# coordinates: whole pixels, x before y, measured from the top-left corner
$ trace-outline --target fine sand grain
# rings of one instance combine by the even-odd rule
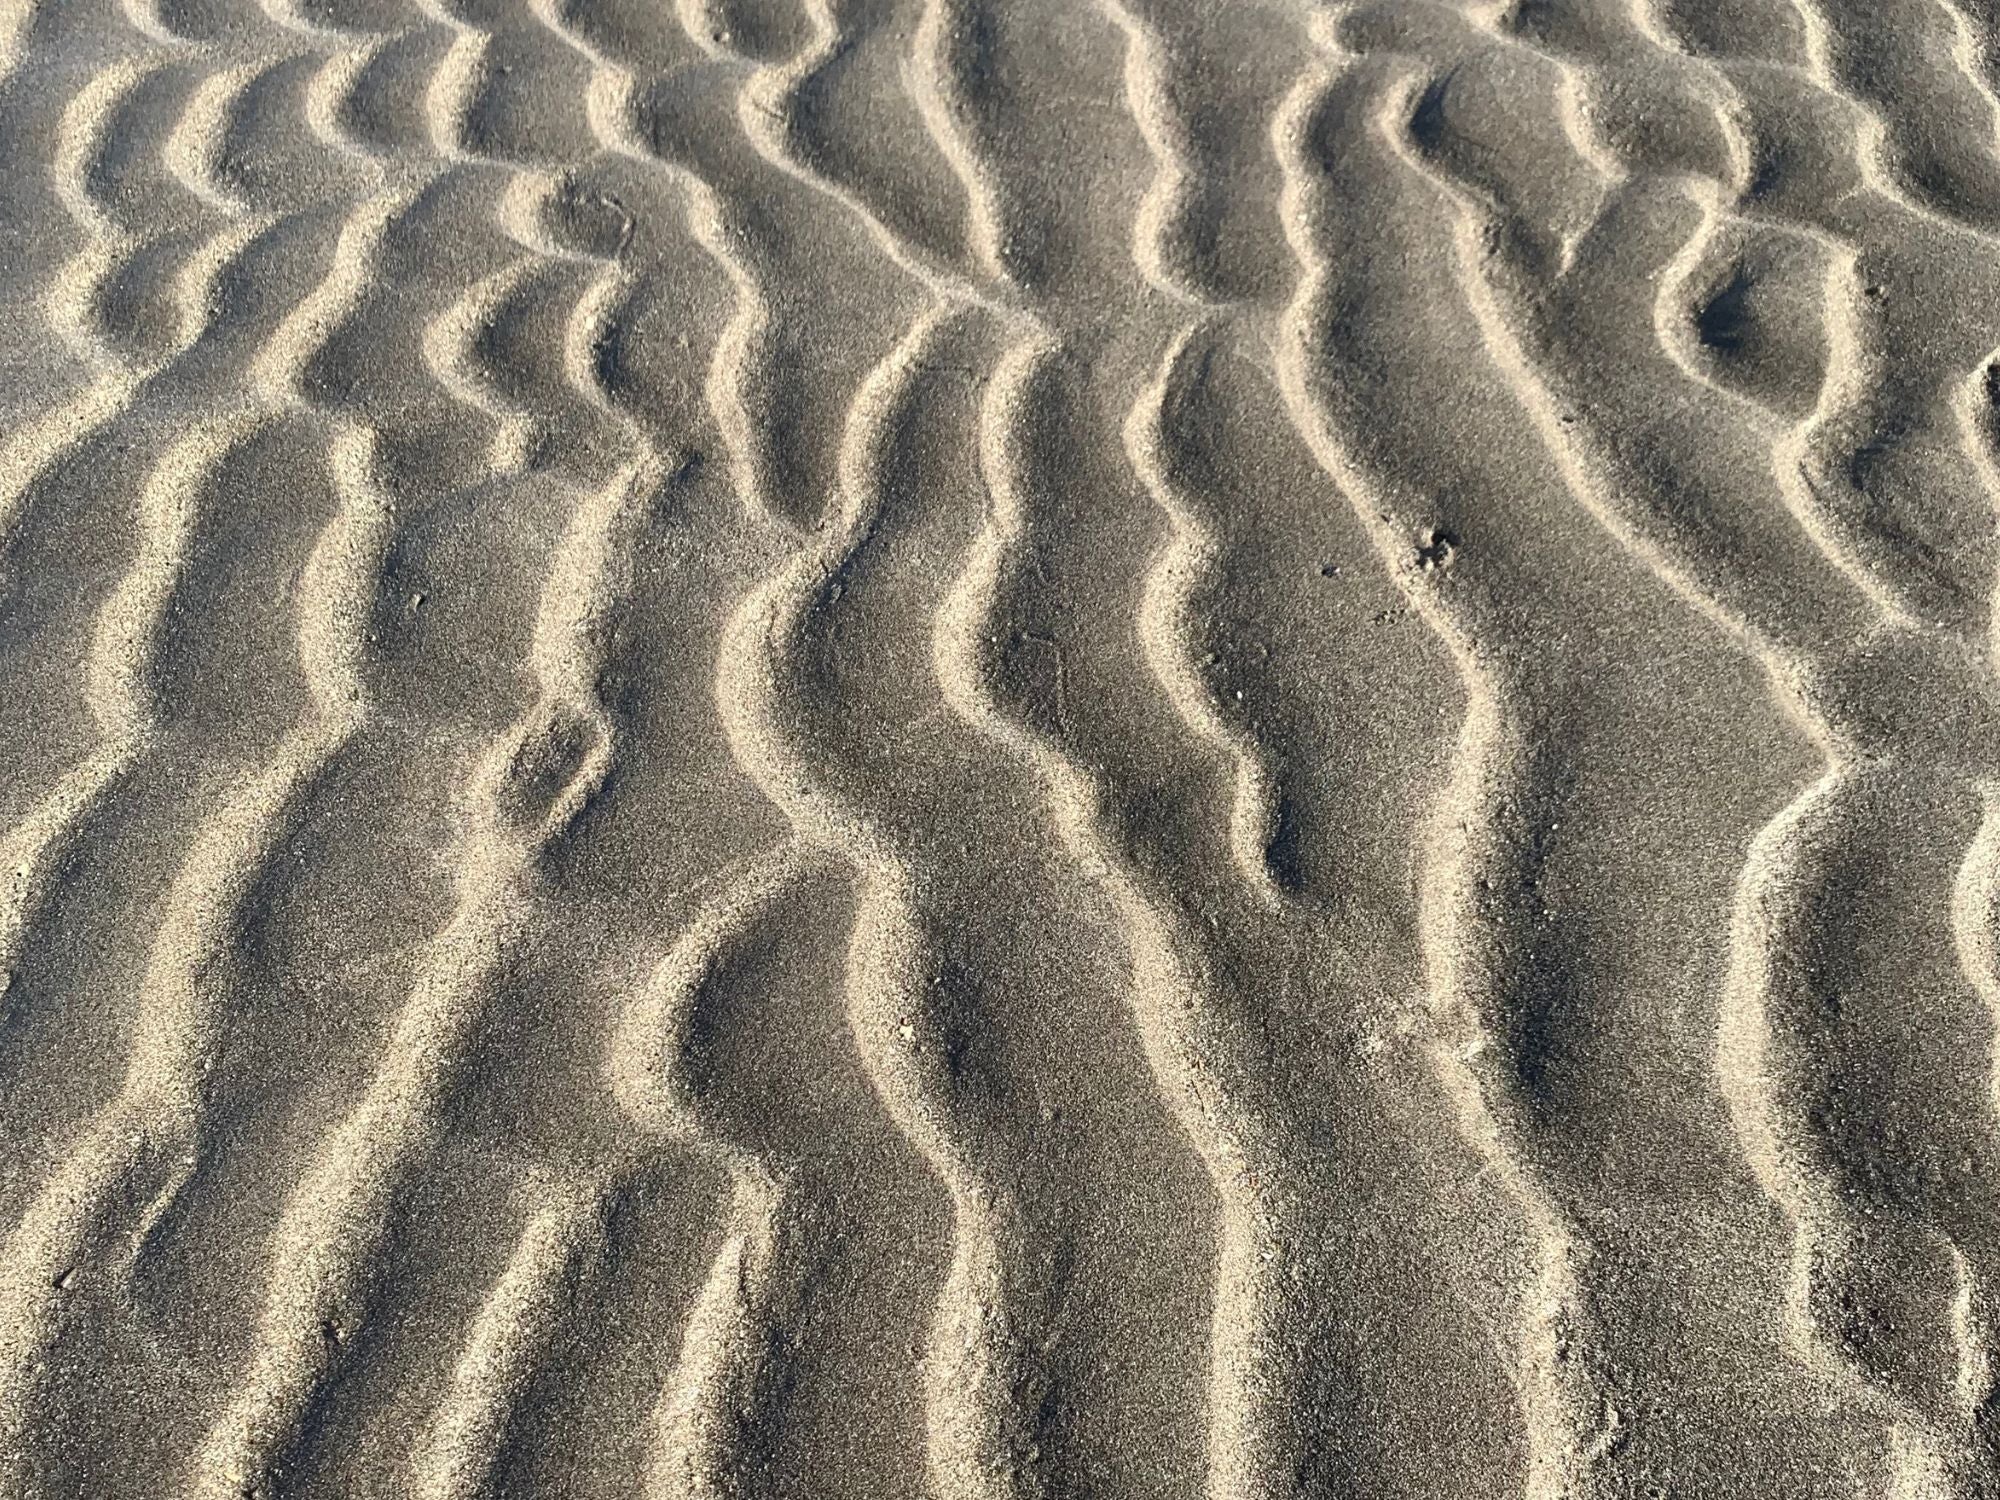
[[[2000,10],[1975,0],[0,0],[0,1500],[1665,1500],[1991,1500],[2000,1479]]]

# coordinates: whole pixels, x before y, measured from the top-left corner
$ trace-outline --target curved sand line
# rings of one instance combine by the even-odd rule
[[[596,696],[595,675],[626,581],[625,545],[631,522],[650,494],[650,475],[634,468],[579,507],[552,561],[529,655],[540,698],[471,768],[470,818],[457,851],[457,908],[440,932],[397,1023],[383,1063],[357,1107],[325,1140],[288,1204],[269,1257],[272,1278],[251,1364],[228,1408],[208,1434],[196,1471],[197,1493],[218,1495],[261,1480],[285,1454],[309,1400],[334,1374],[321,1327],[362,1298],[366,1267],[382,1252],[387,1214],[403,1179],[441,1130],[440,1098],[478,1023],[486,996],[531,922],[538,864],[568,829],[609,772],[613,730]]]
[[[156,1219],[197,1159],[203,1108],[201,1080],[223,1002],[213,975],[234,940],[239,911],[284,834],[288,811],[360,724],[358,669],[339,639],[366,619],[371,564],[383,544],[381,507],[368,495],[330,520],[301,583],[300,652],[319,715],[294,733],[243,799],[202,826],[176,878],[157,929],[125,1083],[118,1097],[99,1112],[28,1209],[0,1258],[9,1336],[0,1366],[0,1413],[14,1453],[34,1416],[36,1386],[60,1309],[62,1283],[124,1228],[121,1213]],[[261,357],[256,399],[169,446],[139,496],[140,543],[130,570],[97,616],[85,693],[101,742],[9,836],[18,876],[7,911],[8,962],[89,819],[144,758],[159,725],[149,677],[213,471],[276,416],[289,388],[276,373],[298,334],[298,311]],[[240,75],[217,75],[219,100],[198,89],[185,118],[219,119]],[[214,239],[235,250],[248,236],[227,225]]]
[[[299,650],[316,703],[315,717],[294,731],[271,764],[240,799],[204,824],[177,874],[158,927],[144,983],[149,1003],[140,1016],[123,1091],[97,1116],[32,1205],[0,1257],[0,1320],[10,1331],[0,1364],[0,1411],[12,1444],[33,1416],[35,1380],[60,1311],[60,1289],[75,1269],[101,1257],[106,1241],[126,1227],[120,1213],[157,1217],[198,1161],[208,1103],[203,1079],[226,1008],[227,959],[247,900],[290,831],[299,800],[365,721],[359,647],[388,530],[387,513],[375,495],[350,477],[367,462],[351,441],[334,470],[348,477],[348,501],[323,530],[301,583]],[[125,591],[107,607],[101,637],[103,693],[127,719],[135,748],[144,734],[143,691],[134,680],[146,663],[145,640],[157,629],[193,522],[194,489],[259,418],[251,416],[219,446],[212,431],[188,440],[168,461],[149,492],[157,528]]]
[[[911,981],[896,958],[915,948],[908,877],[888,843],[834,799],[815,791],[811,756],[787,724],[781,655],[844,557],[868,530],[874,487],[867,471],[880,427],[888,421],[923,368],[925,352],[954,314],[935,311],[921,318],[855,395],[842,448],[837,513],[814,548],[802,550],[740,607],[729,628],[718,665],[717,696],[732,748],[748,773],[789,818],[802,841],[852,859],[864,880],[852,951],[868,955],[865,968],[849,970],[849,1012],[857,1046],[884,1108],[945,1184],[955,1205],[957,1254],[940,1303],[926,1360],[930,1421],[929,1473],[943,1494],[968,1500],[1016,1493],[1004,1477],[1011,1468],[1011,1376],[991,1189],[983,1184],[936,1099],[936,1088],[912,1063],[898,1038]]]
[[[1190,212],[1194,178],[1193,155],[1185,124],[1171,107],[1167,95],[1162,44],[1140,13],[1118,0],[1098,0],[1104,10],[1127,36],[1126,89],[1128,101],[1156,163],[1156,173],[1141,203],[1132,238],[1135,259],[1146,278],[1159,289],[1182,300],[1198,303],[1210,298],[1187,254],[1179,223]]]
[[[1199,329],[1191,327],[1177,340],[1164,359],[1155,382],[1134,405],[1124,433],[1128,458],[1173,527],[1173,544],[1161,554],[1145,585],[1139,622],[1149,661],[1178,713],[1197,735],[1226,753],[1235,764],[1235,792],[1230,822],[1233,857],[1245,881],[1267,902],[1277,902],[1283,891],[1271,866],[1270,851],[1278,830],[1276,793],[1269,764],[1252,734],[1231,724],[1196,664],[1192,628],[1203,590],[1214,587],[1219,545],[1213,526],[1201,513],[1200,502],[1168,472],[1166,428],[1179,385],[1196,373],[1188,368],[1212,357]]]
[[[1817,1195],[1799,1186],[1788,1188],[1784,1201],[1800,1226],[1800,1238],[1798,1254],[1804,1258],[1812,1241],[1806,1237],[1805,1225],[1816,1220],[1824,1220],[1824,1212],[1816,1212],[1820,1206],[1815,1203],[1808,1207],[1808,1200],[1814,1200]],[[1738,632],[1746,632],[1747,639],[1757,643],[1761,632],[1745,629],[1748,621],[1741,611],[1722,607],[1721,602],[1710,602],[1710,586],[1699,586],[1690,590],[1690,600]],[[1505,351],[1512,346],[1512,335],[1505,321],[1494,314],[1492,304],[1488,304],[1488,309],[1481,320],[1490,345]],[[1766,662],[1780,682],[1786,678],[1796,679],[1805,663],[1795,657],[1788,665],[1781,656],[1770,656],[1768,644],[1762,644],[1760,651],[1766,658]],[[1539,407],[1547,442],[1558,452],[1562,452],[1565,443],[1573,439],[1559,428],[1558,423],[1549,419],[1555,415],[1545,402]],[[1477,286],[1480,275],[1476,243],[1471,240],[1461,240],[1460,252],[1468,269],[1466,280]],[[1662,559],[1652,545],[1639,552],[1653,571],[1671,577],[1670,566],[1662,566]],[[1611,519],[1602,506],[1589,506],[1588,499],[1589,490],[1572,481],[1572,487],[1586,498],[1586,506],[1603,522]],[[1904,1461],[1917,1467],[1911,1472],[1932,1472],[1934,1466],[1929,1460],[1916,1459]],[[1534,391],[1534,378],[1525,364],[1515,364],[1522,374],[1522,384]],[[1613,521],[1609,529],[1629,546],[1633,542],[1629,532]],[[1738,1011],[1738,1005],[1727,1001],[1724,1005],[1724,1027],[1733,1026],[1737,1023],[1727,1019]],[[1838,1372],[1820,1363],[1820,1372],[1833,1380],[1838,1380]],[[1819,535],[1814,539],[1825,550],[1830,550]],[[1669,544],[1673,552],[1683,552],[1678,544]],[[1510,354],[1510,360],[1520,360],[1519,354]],[[1770,1179],[1767,1171],[1764,1177],[1767,1185]],[[1745,931],[1738,927],[1738,936]],[[1756,1156],[1756,1150],[1752,1149],[1752,1156]],[[1804,520],[1804,516],[1798,516],[1798,520]],[[1530,408],[1534,409],[1534,404],[1530,404]],[[1824,735],[1824,730],[1820,730],[1820,734]]]
[[[1818,519],[1817,498],[1801,480],[1804,455],[1816,429],[1834,420],[1842,406],[1857,403],[1868,390],[1867,377],[1855,356],[1853,335],[1842,336],[1836,319],[1829,377],[1808,420],[1774,439],[1774,468],[1791,512],[1816,543],[1871,600],[1889,627],[1914,625],[1910,610],[1872,575],[1857,555]],[[1805,1288],[1807,1265],[1849,1263],[1837,1276],[1855,1276],[1863,1250],[1839,1248],[1852,1244],[1851,1214],[1831,1192],[1815,1184],[1800,1147],[1778,1157],[1769,1148],[1772,1112],[1786,1107],[1766,1098],[1764,1124],[1745,1127],[1752,1164],[1798,1224],[1795,1287]],[[1963,1462],[1946,1455],[1963,1440],[1946,1437],[1934,1421],[1908,1408],[1896,1425],[1902,1484],[1939,1484]],[[1764,1074],[1735,1060],[1746,1054],[1741,1037],[1743,1000],[1725,1006],[1724,1068],[1729,1094],[1740,1101],[1746,1088],[1764,1087]],[[1837,781],[1854,770],[1837,713],[1831,721],[1816,694],[1793,710],[1825,748]],[[1834,669],[1830,647],[1814,646],[1788,664],[1771,663],[1787,697],[1799,692],[1801,675]],[[1811,1333],[1824,1319],[1822,1300],[1799,1291],[1794,1296],[1793,1314],[1801,1347],[1821,1337],[1838,1344],[1829,1332]],[[1782,881],[1783,856],[1768,854],[1764,872],[1746,881],[1744,901]],[[1898,1387],[1902,1377],[1874,1355],[1861,1356],[1861,1372],[1888,1389]],[[1940,1299],[1956,1304],[1965,1297],[1963,1259],[1950,1284],[1937,1288]],[[1785,830],[1792,816],[1807,816],[1818,803],[1810,790],[1772,829]],[[1947,1360],[1958,1370],[1970,1369],[1973,1357],[1962,1345]],[[1756,927],[1740,919],[1737,942],[1754,941]],[[1946,1423],[1968,1428],[1971,1417],[1964,1411]],[[1684,259],[1701,255],[1702,235],[1684,253]],[[1839,1373],[1817,1357],[1813,1363],[1830,1379]],[[1745,617],[1739,607],[1728,612],[1740,622]],[[1738,979],[1731,990],[1740,995],[1745,981]],[[1790,919],[1795,923],[1808,920],[1802,912]],[[1828,299],[1837,310],[1843,298]]]
[[[810,870],[813,858],[796,843],[748,866],[708,903],[680,936],[621,1016],[605,1062],[611,1086],[628,1113],[647,1129],[720,1159],[730,1178],[730,1207],[722,1241],[686,1323],[673,1373],[657,1400],[647,1495],[658,1500],[696,1500],[733,1493],[742,1484],[747,1440],[763,1413],[762,1394],[775,1380],[768,1363],[772,1325],[781,1322],[785,1268],[776,1264],[786,1184],[754,1152],[733,1143],[706,1122],[699,1077],[690,1064],[704,988],[735,947]]]
[[[1578,1301],[1572,1236],[1490,1103],[1476,1058],[1493,1046],[1479,972],[1460,957],[1477,878],[1475,820],[1457,809],[1491,805],[1524,741],[1502,703],[1502,690],[1462,631],[1442,613],[1430,591],[1408,588],[1411,606],[1446,645],[1460,673],[1467,704],[1451,784],[1424,839],[1419,893],[1425,970],[1434,1005],[1466,1034],[1441,1038],[1430,1054],[1441,1081],[1458,1108],[1461,1131],[1503,1183],[1533,1233],[1536,1255],[1521,1291],[1514,1359],[1528,1442],[1528,1493],[1533,1497],[1562,1495],[1577,1485],[1591,1414],[1554,1357],[1561,1319],[1575,1317]],[[1311,238],[1312,187],[1298,138],[1333,82],[1331,74],[1307,75],[1273,128],[1274,145],[1287,171],[1286,224],[1303,273],[1286,322],[1278,366],[1280,385],[1308,446],[1349,499],[1386,563],[1393,568],[1401,544],[1369,498],[1372,485],[1318,412],[1306,355],[1328,271]]]
[[[534,1183],[536,1195],[547,1199],[531,1216],[502,1275],[483,1302],[452,1373],[449,1395],[419,1436],[412,1463],[409,1492],[423,1500],[470,1500],[490,1492],[494,1459],[504,1440],[512,1407],[535,1372],[539,1343],[535,1335],[562,1315],[562,1290],[587,1250],[602,1239],[601,1206],[586,1195],[554,1184]]]
[[[1254,1351],[1238,1347],[1233,1334],[1248,1321],[1234,1302],[1255,1298],[1270,1259],[1260,1249],[1239,1130],[1195,1046],[1187,1017],[1201,1008],[1207,991],[1198,946],[1185,926],[1117,853],[1101,822],[1099,787],[1040,732],[1008,711],[993,689],[989,627],[1008,574],[1019,567],[1027,536],[1028,502],[1016,442],[1064,349],[1052,335],[1034,332],[1014,343],[994,372],[981,413],[981,465],[992,501],[987,524],[966,555],[958,580],[939,612],[934,640],[936,669],[947,702],[966,723],[1034,771],[1071,857],[1109,895],[1125,929],[1133,968],[1132,1013],[1150,1069],[1169,1108],[1200,1156],[1223,1206],[1218,1227],[1220,1299],[1211,1333],[1208,1447],[1216,1467],[1210,1483],[1227,1487],[1251,1418],[1240,1386],[1257,1364]]]

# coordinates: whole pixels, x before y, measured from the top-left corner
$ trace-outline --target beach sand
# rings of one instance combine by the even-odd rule
[[[1695,1496],[1968,1500],[2000,1494],[2000,527],[2000,12],[1953,0],[0,0],[0,1500],[904,1500],[1578,1500]]]

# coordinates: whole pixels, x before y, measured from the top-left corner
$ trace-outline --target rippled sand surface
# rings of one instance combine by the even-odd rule
[[[1970,0],[0,0],[0,1500],[1600,1500],[1676,1496],[1973,1500],[2000,1494],[2000,527],[2000,11]]]

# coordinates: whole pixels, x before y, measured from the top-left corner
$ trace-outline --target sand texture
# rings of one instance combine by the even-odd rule
[[[0,0],[0,1500],[1667,1500],[1989,1500],[2000,1493],[2000,99],[2000,9],[1972,0]]]

